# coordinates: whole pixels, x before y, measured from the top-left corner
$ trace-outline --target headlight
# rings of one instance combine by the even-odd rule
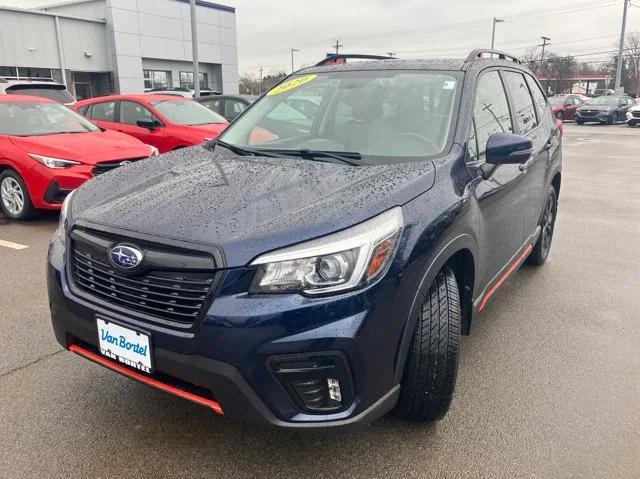
[[[48,168],[53,169],[61,169],[68,168],[74,165],[78,165],[82,163],[76,161],[57,158],[51,157],[30,153],[29,156],[33,159],[37,161],[42,164]]]
[[[311,295],[348,290],[370,282],[384,273],[394,255],[399,237],[403,227],[403,219],[401,207],[396,207],[369,220],[345,230],[317,239],[262,255],[250,264],[258,268],[250,289],[251,293],[263,293],[297,292]]]
[[[76,190],[74,190],[68,194],[63,203],[61,208],[58,227],[57,232],[56,232],[62,243],[64,244],[66,240],[66,223],[70,201]]]
[[[148,149],[149,147],[150,153],[150,157],[154,157],[159,156],[159,150],[154,146],[147,144],[146,145]]]

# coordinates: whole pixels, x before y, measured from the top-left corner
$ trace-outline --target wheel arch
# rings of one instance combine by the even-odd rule
[[[451,239],[438,249],[429,262],[412,302],[409,314],[406,320],[397,356],[395,371],[395,383],[401,382],[403,372],[413,333],[425,295],[441,269],[446,266],[450,267],[455,274],[460,294],[462,319],[462,334],[469,335],[474,312],[473,301],[474,288],[477,284],[477,244],[474,238],[470,234],[464,233]]]
[[[556,190],[556,195],[559,199],[560,192],[561,182],[561,172],[557,171],[553,177],[551,183],[552,187]]]

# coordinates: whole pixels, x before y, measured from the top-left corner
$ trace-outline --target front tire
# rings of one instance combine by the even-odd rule
[[[4,214],[12,219],[21,220],[25,220],[34,216],[35,212],[26,185],[20,175],[11,169],[3,171],[0,175],[0,206]]]
[[[396,416],[414,421],[432,421],[443,418],[450,406],[455,386],[458,363],[460,335],[460,299],[455,276],[450,268],[445,267],[438,274],[430,287],[422,306],[412,340],[405,367],[399,400],[395,412]]]
[[[583,125],[584,123],[584,121],[580,120],[575,120],[576,124],[579,125]]]
[[[526,263],[535,266],[539,266],[545,263],[550,250],[553,237],[556,215],[557,217],[557,195],[554,187],[549,191],[540,223],[542,230],[538,239],[531,253],[526,259]]]

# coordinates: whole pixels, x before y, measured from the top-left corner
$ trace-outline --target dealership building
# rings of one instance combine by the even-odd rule
[[[80,99],[114,93],[140,93],[151,88],[194,87],[190,7],[188,0],[69,0],[37,9],[0,7],[0,77],[28,77],[49,78],[66,83],[70,92]],[[200,86],[224,93],[238,93],[238,73],[235,8],[223,5],[197,0],[196,9]]]

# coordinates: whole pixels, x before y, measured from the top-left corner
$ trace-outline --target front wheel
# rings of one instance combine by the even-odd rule
[[[24,182],[20,175],[16,172],[12,170],[6,170],[0,174],[0,207],[5,215],[13,219],[24,220],[33,216],[34,211],[28,191]]]
[[[579,125],[583,125],[584,123],[584,121],[580,120],[575,120],[576,124]]]
[[[460,299],[455,276],[450,268],[446,267],[439,272],[426,295],[414,332],[403,375],[400,396],[395,412],[398,417],[415,421],[433,421],[444,417],[450,406],[455,386],[459,353],[460,325]]]
[[[552,186],[548,194],[541,220],[540,225],[542,229],[539,237],[531,253],[527,258],[526,263],[531,265],[538,266],[543,264],[546,260],[550,250],[553,237],[555,222],[557,211],[557,195],[555,190]]]

